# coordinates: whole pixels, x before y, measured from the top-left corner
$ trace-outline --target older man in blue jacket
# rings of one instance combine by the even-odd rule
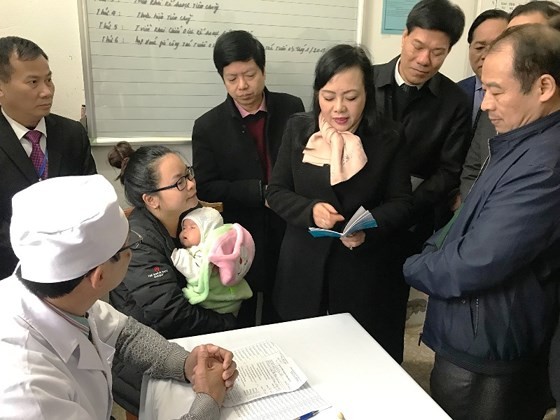
[[[557,282],[551,282],[551,269],[560,258],[557,243],[560,239],[560,65],[560,32],[543,25],[525,25],[507,30],[493,44],[483,65],[482,80],[486,92],[482,105],[499,134],[489,141],[490,157],[462,207],[449,224],[430,238],[421,254],[410,257],[404,267],[405,278],[410,285],[431,295],[422,340],[437,353],[431,379],[432,396],[455,419],[535,419],[544,417],[548,395],[547,362],[550,339],[558,317],[556,306]]]

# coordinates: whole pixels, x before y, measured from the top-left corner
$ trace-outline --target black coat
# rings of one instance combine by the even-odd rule
[[[408,222],[411,203],[411,188],[405,150],[397,129],[392,126],[370,133],[362,123],[357,132],[361,139],[368,161],[364,168],[349,180],[333,187],[330,183],[329,166],[318,166],[302,162],[302,152],[310,136],[318,130],[315,117],[309,113],[295,115],[289,120],[267,194],[267,199],[271,208],[287,221],[287,226],[279,257],[277,278],[273,297],[276,309],[283,320],[291,320],[316,316],[324,313],[349,312],[386,348],[397,358],[402,350],[402,331],[404,327],[403,306],[393,300],[402,286],[392,280],[401,269],[400,260],[393,257],[390,245],[392,234]],[[367,230],[365,243],[351,251],[335,238],[312,238],[307,228],[314,225],[312,207],[319,202],[329,202],[348,220],[361,205],[370,211],[380,227]],[[334,228],[341,231],[344,222]]]
[[[0,111],[0,256],[0,280],[12,274],[17,262],[10,243],[9,229],[12,212],[12,197],[18,192],[37,182],[38,178],[33,165],[9,123]],[[47,136],[48,166],[48,178],[73,175],[88,175],[96,173],[96,166],[91,154],[90,144],[86,131],[80,123],[54,114],[45,117]],[[36,214],[40,215],[39,207]]]
[[[433,209],[447,199],[450,192],[459,186],[459,177],[470,141],[471,115],[468,98],[465,92],[452,81],[441,73],[437,73],[423,87],[418,98],[407,107],[400,122],[403,127],[410,159],[409,163],[411,174],[425,180],[413,193],[413,209],[410,225],[433,222]],[[394,119],[393,89],[396,84],[394,73],[398,57],[387,63],[373,66],[377,108],[379,112],[389,118]]]
[[[195,121],[192,135],[193,157],[199,199],[212,202],[223,202],[224,208],[222,215],[226,223],[238,223],[245,227],[253,236],[256,248],[256,255],[251,268],[246,278],[254,291],[268,291],[272,286],[279,245],[284,231],[284,223],[264,205],[265,176],[259,158],[255,142],[251,137],[230,95],[224,102],[206,113]],[[265,91],[267,110],[267,116],[265,128],[265,140],[271,165],[274,166],[286,122],[291,115],[304,110],[301,99],[288,94]]]

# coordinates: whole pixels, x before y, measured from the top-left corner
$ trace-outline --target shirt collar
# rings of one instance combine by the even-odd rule
[[[514,147],[517,144],[524,141],[529,138],[541,133],[551,127],[560,123],[560,111],[555,111],[553,113],[538,119],[528,124],[505,133],[499,134],[489,139],[489,146],[492,154],[502,151],[507,151]]]
[[[259,107],[256,111],[252,112],[249,112],[244,109],[241,105],[234,100],[234,103],[238,110],[242,119],[250,115],[254,115],[261,111],[267,112],[266,99],[264,92],[263,93],[263,97],[261,103]]]
[[[475,76],[475,91],[478,91],[482,89],[482,83],[479,77],[477,76]]]
[[[5,109],[1,108],[2,113],[12,128],[17,137],[20,141],[25,135],[30,130],[18,122],[13,119],[8,115],[6,114]],[[47,132],[46,127],[45,118],[43,117],[34,129],[41,132],[47,138]]]
[[[398,70],[401,59],[400,60],[400,56],[395,66],[394,73],[395,80],[398,86],[400,87],[401,85],[406,83],[409,86],[413,86],[417,88],[419,91],[423,86],[425,84],[417,85],[412,85],[406,82],[405,81],[404,79],[400,74]]]

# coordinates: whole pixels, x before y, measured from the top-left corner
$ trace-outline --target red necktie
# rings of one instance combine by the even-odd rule
[[[39,179],[46,179],[48,175],[48,170],[47,159],[40,147],[40,141],[43,134],[39,131],[35,130],[31,130],[26,133],[24,137],[30,141],[32,145],[32,150],[30,156],[30,158],[34,166]]]

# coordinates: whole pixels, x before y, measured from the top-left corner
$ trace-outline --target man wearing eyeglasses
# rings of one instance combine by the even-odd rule
[[[157,333],[98,299],[121,283],[131,258],[131,251],[141,243],[143,237],[129,229],[128,221],[118,205],[115,191],[107,180],[99,175],[54,178],[34,185],[16,194],[13,199],[13,216],[10,235],[13,248],[20,262],[14,274],[0,283],[0,355],[0,419],[110,419],[112,406],[112,361],[118,359],[154,377],[190,381],[197,395],[194,402],[182,420],[218,419],[227,387],[232,386],[237,376],[236,366],[232,359],[232,353],[213,345],[198,346],[190,353],[176,344],[170,343]],[[43,217],[36,217],[34,208],[37,203],[41,204]]]

